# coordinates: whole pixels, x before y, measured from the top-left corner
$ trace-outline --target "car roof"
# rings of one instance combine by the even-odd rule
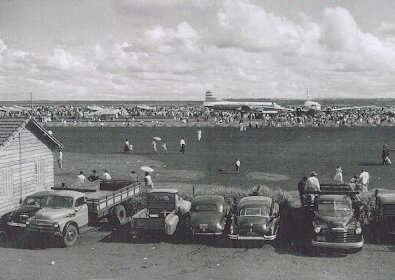
[[[319,201],[351,201],[350,197],[345,195],[331,194],[327,194],[329,195],[320,195],[318,198]]]
[[[84,193],[76,191],[70,190],[58,190],[54,191],[53,190],[49,191],[43,191],[37,192],[31,195],[29,195],[29,197],[44,196],[50,196],[48,195],[55,196],[64,196],[76,198],[85,196]]]
[[[178,193],[178,190],[174,189],[152,189],[147,192],[149,193],[170,193],[174,194]]]
[[[272,204],[272,199],[268,197],[262,196],[248,196],[250,197],[245,197],[240,200],[238,206],[238,208],[242,208],[250,206],[255,206],[270,205]]]
[[[224,197],[216,195],[204,195],[196,197],[192,200],[192,204],[206,203],[219,204],[223,204],[224,202]]]
[[[394,203],[395,205],[395,193],[388,193],[386,194],[378,194],[377,197],[381,202],[385,204],[388,203]]]

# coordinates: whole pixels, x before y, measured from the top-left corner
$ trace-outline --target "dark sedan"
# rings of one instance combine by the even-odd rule
[[[229,238],[235,240],[263,240],[263,241],[276,239],[277,231],[278,233],[280,215],[279,214],[279,205],[270,198],[262,196],[252,196],[250,197],[246,197],[241,199],[238,205],[230,230]]]
[[[225,228],[226,224],[229,219],[230,208],[222,196],[208,195],[195,197],[192,202],[191,209],[189,224],[189,228],[192,235],[221,235]]]

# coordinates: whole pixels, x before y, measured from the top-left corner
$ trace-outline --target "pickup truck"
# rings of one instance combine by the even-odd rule
[[[173,235],[181,222],[186,222],[192,204],[188,201],[183,200],[178,191],[173,189],[152,189],[146,193],[146,208],[132,216],[131,230],[131,234],[136,237],[143,232],[161,232],[167,235]]]
[[[305,204],[308,212],[312,207],[312,215],[305,216],[310,220],[312,238],[311,245],[317,248],[322,248],[343,249],[353,251],[361,249],[364,244],[364,240],[361,226],[358,220],[361,204],[358,196],[358,192],[348,185],[322,185],[320,192],[304,194],[311,196],[315,196],[312,200],[312,205]]]
[[[375,195],[376,200],[375,207],[373,215],[373,224],[375,231],[375,235],[377,243],[382,243],[388,237],[395,234],[395,193],[379,193],[377,189]]]
[[[109,218],[117,224],[122,225],[128,223],[127,214],[124,205],[130,198],[140,193],[140,186],[138,182],[134,182],[115,180],[101,181],[97,181],[86,185],[80,188],[70,189],[59,189],[43,192],[42,194],[45,198],[41,206],[41,209],[36,212],[35,215],[26,221],[26,229],[31,232],[58,236],[66,247],[71,246],[76,242],[81,228],[85,226],[89,223],[93,224],[104,218]]]

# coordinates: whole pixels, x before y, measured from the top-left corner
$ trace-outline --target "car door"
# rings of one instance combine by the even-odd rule
[[[85,197],[80,197],[76,199],[75,204],[74,211],[75,209],[75,215],[74,220],[78,225],[79,228],[88,224],[88,209]]]

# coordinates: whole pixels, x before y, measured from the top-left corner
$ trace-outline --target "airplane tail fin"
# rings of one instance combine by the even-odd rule
[[[215,97],[214,96],[212,92],[208,90],[207,92],[206,90],[205,101],[222,101],[222,99],[219,99]]]

